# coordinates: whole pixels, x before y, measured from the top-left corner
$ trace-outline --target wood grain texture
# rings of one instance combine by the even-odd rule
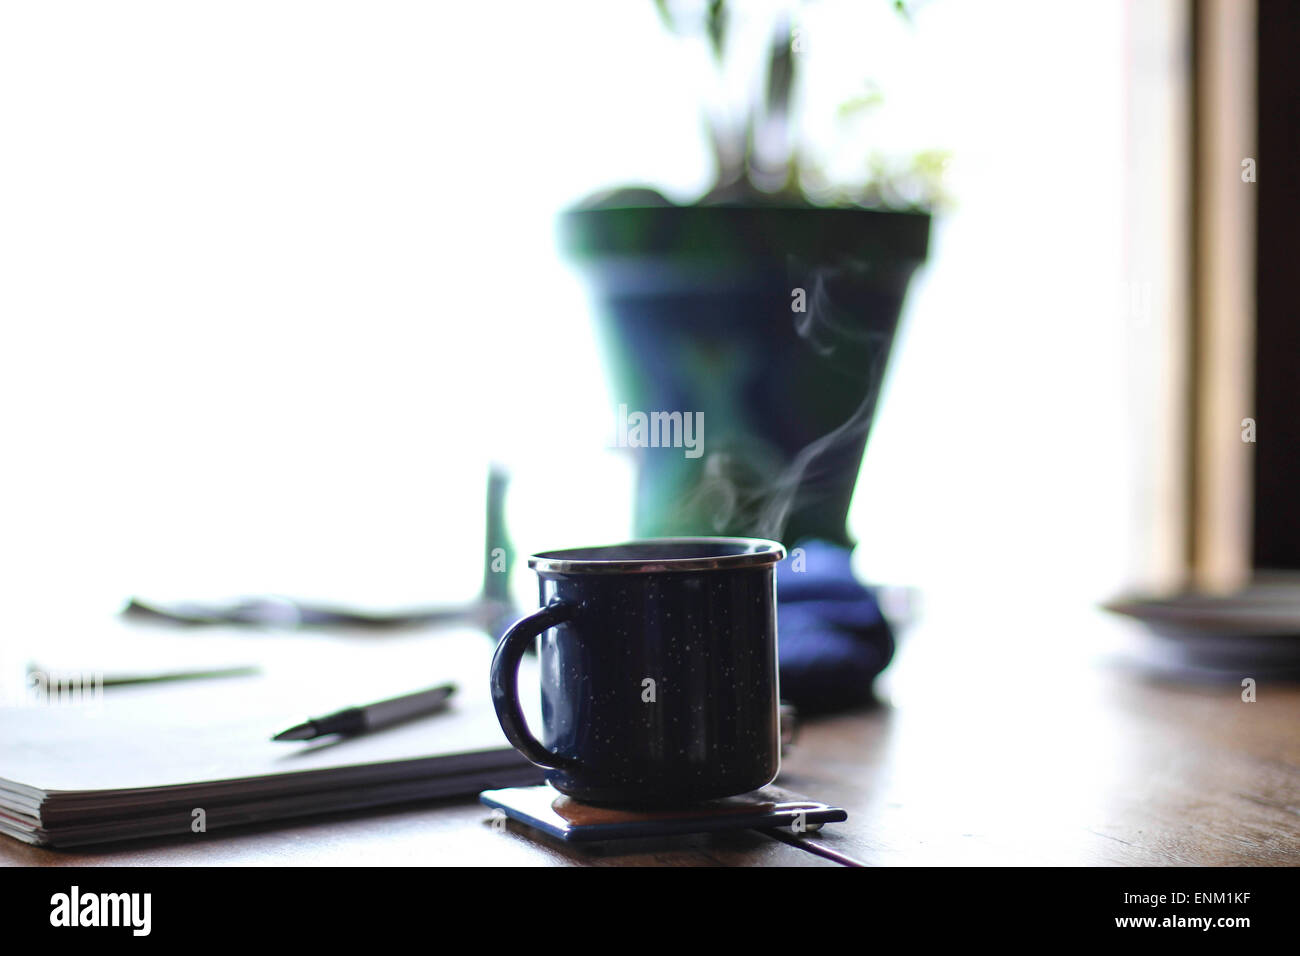
[[[38,849],[7,839],[0,843],[0,865],[83,866],[195,865],[324,866],[352,865],[365,866],[597,866],[628,865],[725,866],[745,865],[828,866],[833,864],[750,831],[654,840],[625,841],[604,847],[577,847],[537,834],[509,820],[504,830],[493,828],[488,809],[473,801],[455,800],[369,812],[328,815],[276,825],[242,827],[183,836],[67,850]]]
[[[910,637],[897,669],[898,700],[871,713],[836,717],[810,727],[803,746],[787,762],[783,784],[848,808],[849,826],[824,830],[821,841],[872,865],[1300,865],[1300,686],[1260,682],[1256,703],[1245,703],[1235,678],[1216,686],[1163,685],[1096,658],[1087,642],[1110,625],[1091,615],[1077,630],[1045,617],[1038,626],[1004,627],[998,644],[984,643],[970,626],[923,627]]]
[[[783,770],[781,785],[849,809],[849,822],[821,830],[818,842],[872,865],[1300,865],[1300,687],[1259,682],[1256,703],[1243,703],[1238,683],[1202,687],[1156,684],[1096,658],[1097,640],[1109,624],[1095,615],[1047,616],[980,629],[965,615],[937,615],[910,633],[884,687],[891,702],[871,711],[809,722]],[[442,865],[504,866],[735,865],[829,866],[833,863],[752,832],[615,843],[594,849],[568,846],[510,823],[502,833],[492,828],[486,808],[463,799],[75,851],[43,850],[0,841],[0,865]]]

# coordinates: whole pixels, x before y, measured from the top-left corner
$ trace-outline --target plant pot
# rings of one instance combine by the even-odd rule
[[[810,537],[850,546],[846,518],[908,281],[926,255],[930,220],[927,214],[816,207],[646,206],[572,210],[560,218],[560,245],[589,283],[615,408],[626,407],[627,414],[660,412],[703,413],[700,447],[639,447],[635,419],[628,441],[639,455],[635,525],[637,536],[718,534],[773,537],[792,543]]]

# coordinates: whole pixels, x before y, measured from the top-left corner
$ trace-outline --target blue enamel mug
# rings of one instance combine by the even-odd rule
[[[529,760],[547,770],[547,779],[557,790],[585,803],[624,807],[671,807],[745,793],[771,783],[780,767],[775,566],[786,554],[779,542],[744,538],[678,537],[538,553],[527,561],[540,581],[540,608],[513,625],[500,640],[491,667],[491,690],[498,718],[509,741]],[[540,638],[541,738],[528,729],[518,698],[517,672],[523,653]]]

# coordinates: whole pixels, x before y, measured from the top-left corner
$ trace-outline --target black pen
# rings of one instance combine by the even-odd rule
[[[454,684],[445,684],[431,689],[397,697],[371,704],[347,708],[326,716],[308,720],[276,735],[273,740],[305,740],[333,734],[352,735],[380,729],[412,718],[434,713],[443,709],[456,688]]]

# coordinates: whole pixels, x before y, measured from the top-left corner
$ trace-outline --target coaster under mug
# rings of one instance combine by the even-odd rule
[[[790,828],[795,834],[815,831],[825,824],[846,821],[847,811],[770,785],[754,792],[710,801],[687,809],[633,810],[590,806],[560,793],[547,784],[483,791],[480,802],[527,826],[568,842],[585,842],[704,833],[741,829]]]

